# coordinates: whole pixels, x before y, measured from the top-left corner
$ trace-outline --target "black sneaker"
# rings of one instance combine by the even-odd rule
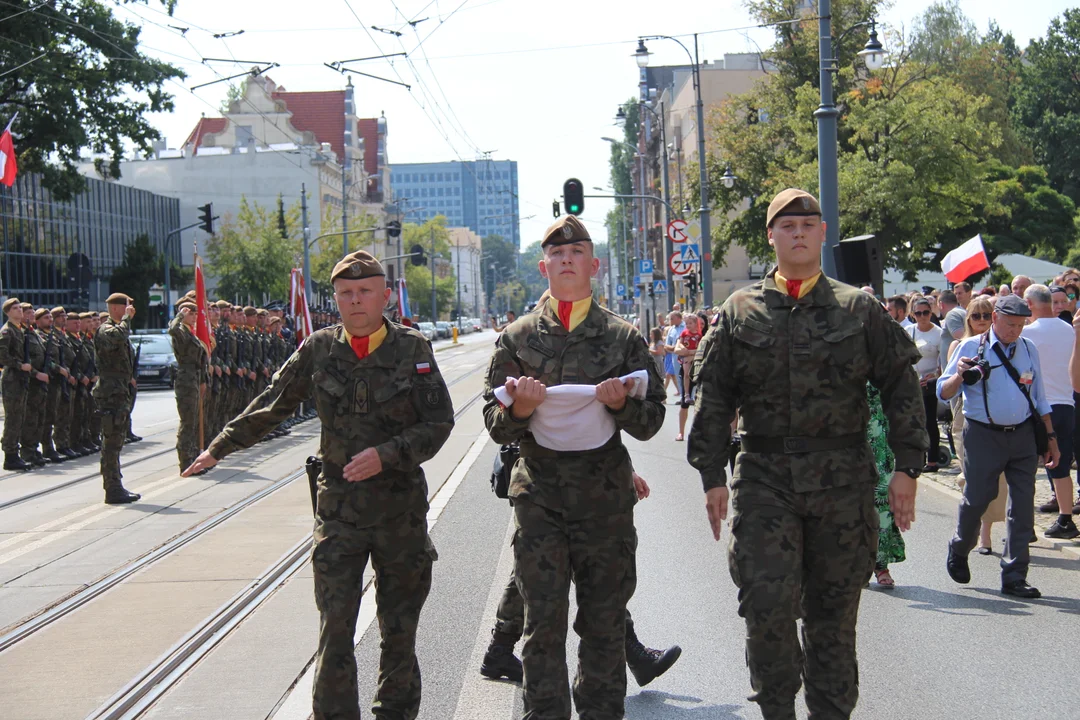
[[[1048,530],[1044,532],[1045,537],[1056,539],[1072,539],[1080,537],[1080,531],[1070,517],[1063,525],[1060,517]]]
[[[960,584],[968,584],[971,579],[970,570],[967,557],[962,557],[954,554],[950,548],[948,554],[946,565],[948,573],[953,580]]]
[[[1058,513],[1060,512],[1058,503],[1056,497],[1052,497],[1049,501],[1041,505],[1037,509],[1039,513]]]

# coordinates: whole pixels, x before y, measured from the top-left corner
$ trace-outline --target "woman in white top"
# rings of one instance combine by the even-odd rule
[[[916,324],[906,329],[920,351],[921,359],[914,365],[922,387],[927,431],[929,435],[930,444],[924,472],[936,472],[938,468],[937,461],[939,449],[939,432],[937,424],[937,412],[936,379],[939,374],[939,360],[941,328],[932,323],[932,306],[929,300],[923,297],[915,301],[913,309]]]

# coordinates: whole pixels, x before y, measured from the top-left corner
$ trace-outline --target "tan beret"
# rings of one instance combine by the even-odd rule
[[[109,318],[109,314],[106,312],[100,312],[98,315],[99,319],[104,320]]]
[[[267,316],[270,314],[269,313],[266,309],[262,308],[258,308],[256,311],[257,315],[262,316]]]
[[[805,191],[793,188],[788,188],[776,195],[768,207],[766,228],[771,227],[775,218],[782,216],[821,216],[821,209],[817,199]]]
[[[272,325],[283,322],[282,321],[282,319],[278,317],[274,317],[270,319],[269,324]]]
[[[122,293],[113,293],[106,299],[106,303],[111,305],[116,304],[126,305],[132,302],[132,298]]]
[[[582,222],[575,215],[566,215],[561,217],[547,229],[542,240],[541,247],[550,245],[555,246],[584,241],[592,241],[591,237]]]
[[[50,312],[44,308],[40,308],[34,312],[34,319],[38,319],[44,315]]]
[[[242,309],[245,316],[253,316],[257,315],[257,309],[251,306],[246,306]]]
[[[21,306],[20,301],[16,298],[11,298],[4,302],[2,308],[4,313],[9,312],[13,307],[17,306]]]
[[[220,309],[232,309],[232,304],[225,300],[218,300],[214,305]]]
[[[85,312],[80,315],[81,319],[93,319],[97,317],[97,313],[91,312]]]
[[[29,310],[33,309],[33,307],[31,303],[25,302],[21,302],[21,306],[23,310]]]
[[[385,276],[385,271],[380,261],[366,251],[360,250],[344,256],[335,266],[331,275],[331,282],[339,278],[346,279],[362,279],[370,277]]]
[[[58,306],[51,310],[52,315],[55,317],[62,315],[66,315],[66,311],[64,307]]]
[[[186,309],[197,312],[197,305],[189,301],[183,301],[179,304],[178,309]]]

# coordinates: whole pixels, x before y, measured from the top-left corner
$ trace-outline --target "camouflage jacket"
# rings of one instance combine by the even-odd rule
[[[367,357],[359,360],[339,324],[313,333],[274,376],[271,384],[259,397],[273,399],[264,407],[254,401],[245,412],[230,422],[208,447],[211,455],[219,460],[237,449],[250,447],[290,415],[313,393],[322,425],[320,455],[325,463],[319,496],[319,514],[334,506],[348,507],[348,523],[367,528],[385,519],[427,507],[427,484],[420,465],[434,456],[446,441],[454,424],[453,409],[447,388],[438,369],[430,343],[417,331],[389,323],[385,341]],[[376,449],[384,469],[379,475],[361,482],[350,483],[343,479],[342,470],[354,456],[371,447]]]
[[[90,359],[86,346],[83,341],[81,333],[77,334],[69,331],[67,339],[74,356],[71,368],[72,374],[80,383],[76,389],[82,388],[81,381],[84,377],[88,377]]]
[[[99,328],[94,338],[94,344],[97,354],[99,378],[93,389],[93,397],[99,408],[106,411],[113,410],[126,409],[130,407],[130,382],[133,377],[135,352],[130,343],[130,320],[126,317],[120,322],[116,322],[110,318],[105,320]]]
[[[47,372],[45,352],[45,346],[42,338],[36,328],[24,328],[24,333],[26,333],[29,361],[32,367],[32,373],[43,372]],[[33,382],[37,383],[36,378]]]
[[[594,302],[583,322],[569,333],[548,305],[511,323],[497,339],[486,382],[484,416],[489,435],[499,444],[521,442],[522,456],[511,476],[510,497],[523,498],[573,519],[630,511],[636,501],[629,458],[621,439],[621,430],[640,440],[648,440],[662,427],[665,413],[662,379],[638,330]],[[562,384],[594,384],[644,369],[649,372],[649,384],[644,401],[628,397],[624,408],[613,414],[618,431],[602,448],[578,452],[557,452],[537,445],[528,431],[529,419],[518,420],[494,397],[494,389],[504,384],[507,377],[534,377],[550,387]]]
[[[99,370],[96,348],[94,342],[94,338],[95,334],[83,333],[82,337],[82,341],[86,355],[86,376],[92,378],[98,374]]]
[[[20,384],[29,376],[18,368],[24,363],[24,331],[21,327],[10,322],[5,322],[0,329],[0,364],[3,368],[3,380],[6,385],[18,379]]]
[[[75,347],[72,345],[69,333],[65,330],[57,331],[57,337],[54,339],[58,347],[57,356],[57,361],[59,365],[70,372],[72,365],[75,361],[76,357]],[[67,377],[63,381],[68,382]]]
[[[55,328],[51,328],[47,331],[38,330],[38,334],[45,350],[46,360],[44,371],[50,375],[50,385],[67,380],[60,375],[59,370],[63,362],[63,352],[61,334]]]
[[[192,330],[183,323],[180,315],[176,315],[170,323],[168,330],[171,339],[171,343],[177,363],[177,381],[199,384],[206,382],[207,374],[207,352],[205,347]]]
[[[833,438],[864,433],[869,420],[867,381],[879,389],[889,424],[889,443],[899,467],[921,467],[928,443],[919,381],[912,366],[920,357],[911,339],[870,294],[822,276],[808,295],[798,301],[777,289],[772,272],[764,280],[734,293],[722,306],[717,321],[699,344],[693,368],[693,382],[697,390],[696,411],[687,447],[689,463],[700,472],[705,490],[725,485],[731,435],[730,425],[738,409],[741,434],[774,438]],[[873,456],[865,441],[838,450],[782,453],[739,453],[733,485],[749,482],[772,484],[781,490],[800,492],[878,481]]]

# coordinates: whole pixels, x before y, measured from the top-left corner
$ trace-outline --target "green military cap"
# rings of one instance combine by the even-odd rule
[[[126,305],[132,302],[132,298],[122,293],[113,293],[106,299],[106,303],[110,305],[120,304],[121,305]]]
[[[44,308],[40,308],[34,312],[34,316],[35,320],[50,312]]]
[[[331,275],[331,282],[339,278],[348,279],[362,279],[370,277],[385,276],[385,271],[380,261],[366,251],[360,250],[344,256],[335,266]]]
[[[66,311],[64,307],[60,306],[51,309],[51,313],[55,318],[62,315],[66,315]]]
[[[546,230],[540,247],[551,245],[555,246],[584,241],[592,241],[591,237],[582,222],[575,215],[566,215],[561,217]]]
[[[5,314],[9,312],[14,306],[21,306],[20,301],[16,298],[11,298],[3,303],[2,309]]]
[[[767,211],[767,227],[771,227],[775,218],[782,216],[821,216],[821,208],[816,198],[805,191],[793,188],[788,188],[777,194],[771,202]]]
[[[233,305],[226,300],[218,300],[214,305],[220,309],[231,309]]]
[[[253,316],[257,315],[257,309],[251,306],[246,306],[242,309],[245,316]]]

